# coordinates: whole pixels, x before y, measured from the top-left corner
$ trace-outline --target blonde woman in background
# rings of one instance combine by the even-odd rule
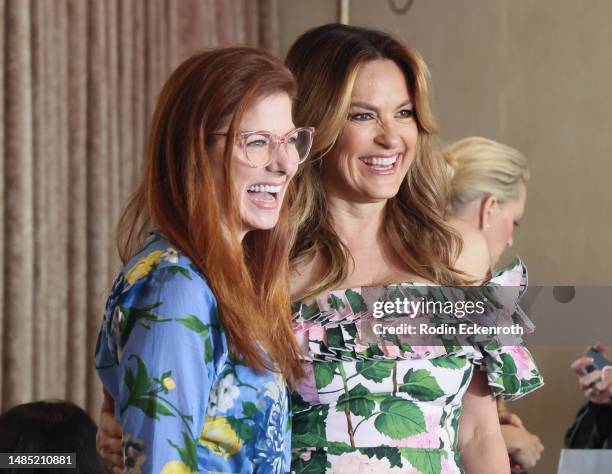
[[[481,230],[488,244],[491,268],[495,266],[503,251],[513,244],[513,228],[518,227],[525,208],[529,175],[527,159],[518,151],[506,145],[481,137],[468,137],[455,142],[448,146],[444,152],[452,176],[451,187],[450,223],[459,230],[466,224]],[[503,403],[500,399],[498,406],[503,437],[509,454],[514,464],[513,471],[532,468],[538,461],[544,448],[539,438],[526,430],[518,416],[507,412]]]
[[[518,151],[510,147],[482,137],[470,137],[459,140],[445,148],[444,153],[452,175],[450,212],[452,224],[457,228],[467,224],[481,230],[486,239],[489,251],[491,269],[495,266],[504,250],[513,244],[513,229],[518,226],[524,212],[527,194],[526,184],[529,179],[529,172],[526,158]]]

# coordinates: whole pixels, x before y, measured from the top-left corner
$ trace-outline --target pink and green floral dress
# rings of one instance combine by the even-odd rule
[[[310,301],[297,303],[294,318],[295,332],[306,356],[305,369],[307,374],[292,397],[292,473],[358,473],[447,474],[463,473],[457,446],[459,420],[462,400],[475,370],[485,370],[492,393],[507,400],[516,399],[540,387],[543,380],[528,350],[522,346],[503,346],[492,340],[480,340],[471,345],[436,344],[429,346],[412,346],[383,339],[378,343],[364,343],[361,320],[369,310],[363,287],[335,290]],[[526,267],[517,259],[487,283],[485,287],[514,286],[520,287],[508,316],[526,326],[531,325],[517,305],[527,283]],[[384,287],[389,288],[415,284],[403,283]]]

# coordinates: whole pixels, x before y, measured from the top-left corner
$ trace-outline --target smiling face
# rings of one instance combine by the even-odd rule
[[[384,59],[364,63],[358,71],[352,93],[348,119],[334,147],[322,161],[322,178],[328,196],[335,197],[352,202],[362,203],[386,201],[397,194],[415,155],[418,133],[413,107],[404,74],[394,61]]]
[[[273,150],[270,163],[265,167],[253,168],[246,159],[242,145],[237,140],[232,153],[233,181],[233,191],[239,207],[240,223],[239,235],[243,237],[249,230],[270,229],[276,225],[288,184],[297,170],[298,163],[295,157],[289,157],[282,145]],[[238,132],[257,131],[268,131],[278,136],[282,136],[294,128],[291,111],[292,105],[291,100],[286,93],[279,93],[263,98],[244,113]],[[210,161],[217,189],[223,189],[223,151],[225,138],[217,136],[209,151]],[[225,132],[228,126],[224,126],[219,132]]]
[[[518,199],[505,202],[497,205],[497,209],[491,211],[488,221],[488,228],[483,229],[488,245],[491,262],[491,267],[494,267],[506,248],[512,247],[513,241],[513,233],[523,215],[525,207],[527,195],[526,185],[521,181],[518,184]]]

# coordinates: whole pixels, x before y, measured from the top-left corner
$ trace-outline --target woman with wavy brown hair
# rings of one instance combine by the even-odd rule
[[[367,339],[368,316],[374,303],[392,301],[399,288],[412,285],[462,285],[482,282],[490,269],[485,238],[468,224],[453,230],[445,220],[450,192],[445,160],[435,147],[436,129],[428,101],[428,71],[419,56],[388,34],[364,28],[333,24],[312,29],[297,39],[288,54],[287,63],[299,82],[294,118],[298,124],[310,123],[317,128],[311,159],[297,172],[291,197],[291,291],[295,305],[295,333],[303,352],[305,375],[293,396],[293,470],[297,472],[476,473],[509,472],[508,458],[500,431],[494,395],[516,398],[540,386],[541,378],[526,349],[519,349],[529,365],[517,372],[514,349],[497,345],[493,340],[458,346],[438,345],[421,347],[403,344],[396,338]],[[509,276],[503,273],[487,284],[498,285]],[[510,270],[513,275],[524,275],[523,267]]]
[[[182,63],[165,84],[159,97],[149,137],[143,181],[123,214],[119,227],[119,247],[126,267],[119,273],[108,300],[96,350],[96,365],[110,406],[123,429],[123,459],[127,472],[285,472],[288,467],[288,405],[286,382],[293,385],[302,373],[291,326],[287,279],[288,257],[287,206],[283,198],[299,164],[308,156],[313,129],[294,127],[291,111],[295,85],[292,75],[280,61],[265,52],[248,48],[230,48],[200,52]]]

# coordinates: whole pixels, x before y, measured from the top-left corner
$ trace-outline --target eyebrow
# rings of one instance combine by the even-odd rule
[[[357,102],[353,102],[349,105],[352,107],[358,107],[374,111],[375,112],[379,112],[379,109],[377,107],[366,102],[362,102],[358,101]],[[405,106],[409,105],[413,105],[411,99],[409,99],[399,104],[396,108],[398,109]]]

